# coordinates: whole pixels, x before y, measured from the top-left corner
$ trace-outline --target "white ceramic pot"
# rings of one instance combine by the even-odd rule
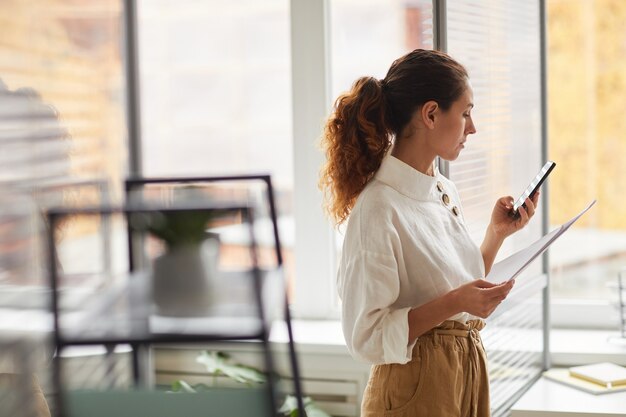
[[[157,314],[167,316],[203,316],[209,313],[216,295],[214,290],[217,272],[217,266],[219,251],[219,240],[212,237],[197,245],[189,245],[173,248],[155,259],[153,265],[153,273],[152,292]]]

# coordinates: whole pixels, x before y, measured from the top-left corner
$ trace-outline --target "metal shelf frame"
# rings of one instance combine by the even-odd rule
[[[127,199],[129,199],[132,193],[141,189],[147,185],[156,185],[202,183],[208,184],[241,182],[250,181],[250,182],[259,181],[265,183],[266,189],[266,199],[272,224],[277,263],[279,268],[283,268],[283,262],[282,249],[278,226],[278,216],[275,201],[275,194],[270,174],[251,174],[249,175],[210,176],[166,177],[147,177],[135,176],[128,178],[125,182],[125,190]],[[284,320],[286,324],[288,333],[288,346],[291,370],[294,383],[294,391],[297,401],[299,416],[306,416],[303,398],[304,396],[301,383],[301,379],[291,321],[291,316],[287,294],[285,294],[284,309],[285,315]],[[132,242],[129,241],[129,250],[132,250]]]
[[[240,205],[223,205],[207,207],[187,207],[183,206],[165,207],[134,204],[121,207],[103,206],[79,208],[52,208],[46,213],[49,224],[48,243],[48,262],[50,281],[52,292],[52,305],[54,334],[53,338],[56,350],[56,354],[53,360],[52,378],[56,393],[56,414],[62,417],[67,413],[64,400],[62,374],[62,351],[67,347],[75,345],[103,345],[110,360],[117,344],[129,344],[132,349],[132,373],[136,385],[140,384],[143,372],[141,354],[149,346],[162,343],[198,343],[216,341],[232,341],[257,340],[262,344],[264,365],[266,369],[269,411],[271,415],[275,415],[277,409],[277,378],[269,343],[270,322],[267,318],[262,293],[262,273],[258,265],[256,236],[255,238],[253,208]],[[252,331],[248,334],[216,334],[198,332],[197,334],[161,333],[143,332],[136,337],[122,337],[125,335],[106,334],[101,337],[83,338],[64,334],[60,318],[59,281],[60,279],[55,232],[59,223],[68,216],[87,215],[106,217],[113,215],[123,215],[128,220],[131,215],[176,212],[196,212],[218,210],[222,213],[229,213],[241,216],[242,224],[246,224],[249,232],[249,247],[252,264],[248,271],[252,278],[256,317],[258,317],[258,331]],[[147,231],[132,229],[129,221],[129,241],[134,236],[147,233]],[[131,266],[129,282],[136,278]],[[148,310],[145,310],[145,322],[148,322]]]

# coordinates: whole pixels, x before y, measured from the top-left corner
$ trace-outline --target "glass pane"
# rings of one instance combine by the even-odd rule
[[[541,124],[539,15],[538,2],[506,1],[507,7],[491,7],[479,1],[448,2],[448,52],[468,69],[474,92],[473,118],[478,132],[469,137],[464,151],[456,161],[450,163],[450,177],[458,187],[470,231],[476,242],[482,242],[495,202],[499,197],[510,195],[517,199],[544,164],[541,158]],[[541,236],[541,213],[537,213],[529,225],[506,240],[498,255],[497,261],[523,248]],[[541,262],[534,262],[524,274],[536,275],[541,273]]]
[[[393,61],[404,54],[417,48],[432,49],[433,45],[432,18],[432,1],[428,0],[407,1],[401,0],[332,0],[330,4],[331,22],[331,63],[332,97],[334,98],[348,89],[356,79],[362,76],[372,76],[382,79]]]
[[[219,175],[269,171],[285,191],[292,188],[291,102],[289,9],[287,0],[256,1],[192,0],[173,2],[144,1],[138,1],[138,20],[142,102],[143,155],[144,171],[147,176],[176,175]]]
[[[293,214],[293,179],[289,0],[256,1],[200,0],[166,1],[140,0],[138,4],[138,24],[141,86],[143,167],[145,176],[216,176],[267,173],[271,174],[274,186],[286,268],[292,270],[294,237]]]
[[[10,288],[15,285],[47,285],[44,250],[47,225],[43,213],[49,206],[93,204],[120,199],[126,164],[124,108],[124,78],[122,62],[122,1],[107,1],[43,0],[35,2],[8,0],[0,2],[0,24],[2,36],[0,47],[0,187],[4,191],[0,203],[0,275],[1,303],[12,305]],[[62,269],[71,274],[100,272],[112,266],[102,250],[102,227],[92,223],[69,222],[58,229],[60,255],[57,262]],[[20,297],[14,301],[30,305],[47,306],[47,294],[39,292],[31,297]]]
[[[548,41],[549,143],[550,155],[559,164],[551,181],[550,194],[550,223],[559,224],[570,218],[594,198],[599,201],[553,248],[550,254],[552,294],[554,298],[610,300],[616,297],[615,291],[606,283],[616,284],[618,271],[626,266],[626,171],[624,167],[626,119],[622,115],[626,102],[626,2],[618,0],[548,0],[547,4],[548,20]]]
[[[379,79],[384,78],[393,61],[403,55],[417,48],[433,49],[432,0],[405,1],[369,0],[364,1],[350,0],[332,0],[330,4],[331,24],[331,68],[332,100],[336,99],[340,94],[350,89],[351,85],[361,76],[373,76]],[[340,259],[345,227],[345,222],[335,234],[336,262]],[[334,293],[336,306],[340,303],[338,296]]]
[[[495,2],[469,1],[447,3],[448,52],[467,67],[474,92],[473,117],[478,133],[469,137],[465,149],[457,160],[450,163],[450,177],[457,184],[464,207],[468,228],[476,242],[482,242],[495,202],[499,197],[511,195],[516,199],[525,189],[543,165],[541,158],[541,140],[540,27],[539,1],[520,1],[511,0]],[[488,325],[484,332],[484,342],[489,360],[492,415],[497,416],[506,415],[510,401],[542,372],[542,330],[544,326],[541,307],[544,282],[542,275],[542,264],[539,260],[532,263],[519,279],[508,301],[515,302],[515,295],[524,294],[510,310],[498,310],[488,318]],[[539,211],[529,225],[507,239],[498,254],[497,261],[525,247],[542,236],[542,217]]]

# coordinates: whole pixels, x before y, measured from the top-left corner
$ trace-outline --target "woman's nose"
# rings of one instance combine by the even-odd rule
[[[466,134],[475,134],[477,130],[476,131],[476,127],[472,118],[469,118],[469,122],[466,126]]]

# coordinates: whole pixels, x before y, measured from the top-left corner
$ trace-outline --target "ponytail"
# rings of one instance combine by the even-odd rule
[[[319,186],[324,193],[326,212],[339,225],[346,220],[358,196],[379,168],[391,144],[391,134],[388,124],[387,110],[383,82],[371,77],[362,77],[355,82],[350,92],[343,94],[336,100],[334,110],[326,123],[322,140],[322,146],[325,150],[327,161],[321,171]]]

